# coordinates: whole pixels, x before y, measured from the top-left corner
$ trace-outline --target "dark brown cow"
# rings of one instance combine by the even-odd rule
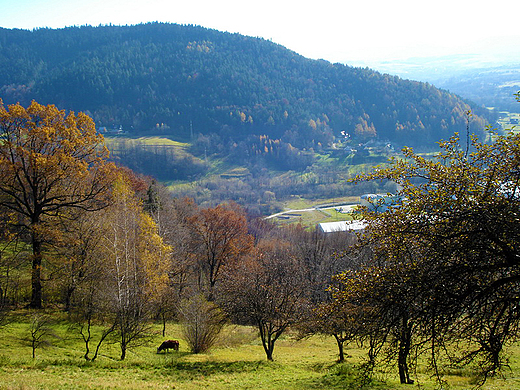
[[[165,340],[167,341],[163,341],[161,345],[157,348],[157,353],[158,353],[163,350],[167,351],[170,349],[177,351],[179,350],[179,341],[175,340]]]

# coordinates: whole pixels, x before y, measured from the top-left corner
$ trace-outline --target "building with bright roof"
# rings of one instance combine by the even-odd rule
[[[366,220],[354,220],[352,221],[342,221],[323,223],[318,223],[318,228],[321,232],[325,233],[342,232],[346,231],[357,232],[362,231],[366,226]]]

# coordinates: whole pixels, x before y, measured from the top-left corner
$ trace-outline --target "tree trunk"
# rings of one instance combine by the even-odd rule
[[[124,346],[122,343],[121,348],[121,360],[124,360],[126,356],[126,343]]]
[[[268,329],[266,329],[266,325],[259,321],[258,326],[262,343],[264,350],[266,354],[267,360],[272,361],[273,361],[274,342]]]
[[[165,310],[161,310],[162,328],[162,336],[165,337],[166,325],[166,315],[164,311]]]
[[[95,361],[97,357],[101,346],[106,337],[114,331],[117,323],[115,322],[114,322],[111,327],[107,330],[104,331],[96,347],[95,353],[91,361]]]
[[[267,359],[267,360],[272,361],[273,361],[273,357],[272,355],[273,353],[271,349],[270,351],[266,351]]]
[[[91,360],[89,356],[90,350],[89,346],[90,336],[89,337],[89,338],[84,341],[85,345],[85,351],[84,358],[86,361],[90,361]]]
[[[41,277],[42,259],[42,255],[41,251],[42,243],[37,235],[39,234],[33,231],[32,234],[32,247],[33,251],[32,274],[32,294],[31,298],[30,307],[38,309],[42,307],[42,290]]]
[[[400,348],[398,360],[398,365],[400,381],[401,384],[408,384],[409,382],[409,375],[407,363],[406,359],[406,355],[403,354],[401,349]]]
[[[265,344],[264,342],[264,347],[266,354],[267,360],[272,361],[273,361],[273,353],[274,351],[275,343],[278,337],[278,335],[267,334],[267,339]]]
[[[273,361],[274,342],[273,341],[269,339],[270,340],[267,340],[266,348],[265,349],[267,360],[272,361]]]
[[[65,295],[65,306],[64,311],[66,312],[70,312],[72,299],[72,296],[75,290],[75,286],[68,286],[70,287],[66,288]]]
[[[85,352],[84,357],[86,361],[90,361],[89,353],[90,351],[89,345],[91,338],[91,318],[89,317],[87,321],[87,335],[84,334],[82,325],[81,330],[80,332],[83,338],[85,345]]]
[[[409,372],[409,368],[407,362],[408,357],[410,352],[411,340],[411,327],[408,322],[407,317],[404,317],[402,325],[401,334],[399,346],[398,361],[398,365],[400,381],[401,384],[412,384],[415,382],[410,379]]]
[[[339,335],[335,334],[334,335],[338,346],[339,354],[338,362],[343,362],[344,360],[344,342],[340,337]]]

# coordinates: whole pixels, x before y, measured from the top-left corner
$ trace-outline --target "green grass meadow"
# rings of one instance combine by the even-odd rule
[[[340,213],[331,205],[359,204],[360,200],[359,196],[348,196],[344,197],[310,200],[299,197],[295,197],[283,203],[282,208],[289,211],[271,219],[275,224],[282,225],[299,224],[305,227],[312,229],[319,223],[344,221],[348,221],[359,218],[359,215],[351,213]],[[319,207],[323,205],[329,205],[323,209]],[[305,209],[309,210],[301,211]]]
[[[165,137],[159,136],[138,137],[118,136],[111,136],[109,135],[104,137],[105,139],[105,143],[109,146],[114,143],[125,140],[132,142],[140,142],[145,145],[150,146],[169,146],[176,147],[182,149],[187,148],[190,144],[177,141]]]
[[[196,355],[189,353],[177,324],[168,324],[166,338],[180,339],[180,351],[157,354],[156,349],[163,339],[159,325],[155,326],[156,333],[147,343],[129,350],[124,361],[119,360],[119,349],[117,344],[103,344],[101,354],[95,362],[87,362],[83,359],[84,347],[77,331],[73,331],[66,320],[54,324],[52,328],[58,338],[52,340],[52,345],[36,349],[36,358],[32,360],[32,349],[28,342],[29,316],[21,317],[0,329],[0,389],[179,389],[194,390],[205,389],[329,389],[404,389],[419,388],[417,385],[400,385],[395,374],[396,368],[389,366],[376,373],[374,381],[364,388],[360,384],[358,368],[364,356],[364,351],[356,348],[347,348],[347,362],[336,364],[336,346],[333,338],[317,336],[302,340],[298,340],[290,335],[283,336],[276,344],[273,363],[267,361],[255,328],[227,325],[218,342],[210,352]],[[511,390],[520,388],[520,348],[514,347],[510,370],[503,379],[491,379],[482,389],[500,389]],[[469,389],[474,386],[468,370],[454,370],[446,378],[451,389]],[[439,388],[432,378],[418,366],[418,376],[420,388],[432,390]]]

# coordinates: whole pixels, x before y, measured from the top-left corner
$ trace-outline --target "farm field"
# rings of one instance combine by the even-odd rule
[[[269,220],[278,225],[300,224],[301,225],[308,228],[313,228],[320,223],[344,221],[350,221],[359,218],[359,215],[353,214],[352,211],[347,211],[342,212],[338,211],[339,206],[327,206],[323,207],[315,206],[309,206],[305,209],[291,209],[266,217]],[[359,206],[357,203],[344,206],[346,211],[349,208],[352,210]],[[339,204],[337,201],[333,204]]]
[[[116,136],[105,136],[105,141],[108,146],[119,141],[139,142],[145,145],[150,146],[166,146],[177,147],[183,149],[189,146],[189,144],[173,140],[172,139],[160,136],[144,136],[140,137]]]
[[[520,113],[501,112],[502,118],[497,121],[499,128],[502,132],[506,133],[510,131],[518,132],[519,129]]]
[[[358,366],[364,355],[364,351],[356,348],[346,348],[347,360],[344,364],[335,364],[336,350],[334,338],[316,336],[300,341],[290,335],[284,336],[276,343],[273,362],[267,361],[255,328],[229,325],[224,330],[217,345],[208,353],[195,355],[188,352],[186,344],[182,339],[179,324],[168,324],[166,338],[180,339],[180,351],[157,354],[156,349],[163,339],[157,326],[157,333],[145,344],[131,349],[123,362],[118,359],[119,353],[117,344],[104,344],[99,358],[94,362],[87,362],[82,358],[84,347],[76,331],[72,330],[66,320],[52,326],[57,337],[50,346],[36,349],[36,359],[32,359],[32,349],[28,341],[29,317],[9,324],[0,329],[0,389],[195,389],[324,389],[413,389],[418,385],[399,385],[395,367],[387,367],[386,372],[377,372],[373,383],[365,387],[361,387],[358,377]],[[491,380],[481,389],[485,390],[498,389],[511,390],[520,388],[520,349],[517,345],[512,350],[514,357],[511,361],[511,371],[506,373],[506,378]],[[459,390],[472,388],[474,384],[468,376],[470,370],[454,370],[446,378],[450,388]],[[418,367],[417,374],[421,388],[431,390],[439,388],[422,367]]]

